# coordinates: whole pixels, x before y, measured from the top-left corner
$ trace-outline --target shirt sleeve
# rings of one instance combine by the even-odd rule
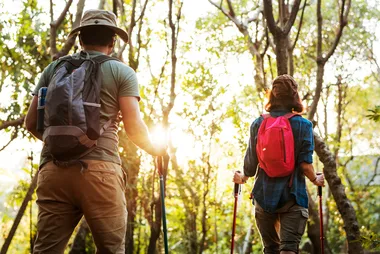
[[[260,117],[255,120],[252,124],[250,128],[250,136],[248,144],[248,148],[247,148],[244,160],[244,175],[247,176],[251,177],[255,175],[257,170],[258,164],[259,164],[256,151],[257,137],[258,130],[263,119]]]
[[[135,72],[133,69],[126,65],[121,63],[117,63],[117,68],[119,69],[117,72],[117,78],[119,86],[118,95],[120,97],[127,97],[129,96],[136,97],[139,101],[140,99],[139,87],[137,77]]]
[[[57,63],[57,61],[54,61],[47,66],[42,73],[38,83],[32,93],[33,96],[37,96],[38,94],[39,89],[42,87],[47,87],[54,73],[54,69]]]
[[[313,130],[311,121],[307,121],[305,125],[304,123],[303,130],[303,136],[299,155],[298,160],[299,163],[305,162],[312,165],[313,161],[314,141]]]

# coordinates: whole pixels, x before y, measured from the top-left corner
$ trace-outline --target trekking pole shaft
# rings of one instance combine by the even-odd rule
[[[233,222],[232,230],[231,247],[231,252],[229,253],[233,254],[234,250],[234,240],[236,224],[237,205],[239,190],[240,185],[235,183],[234,188],[234,199],[235,197],[234,204]]]
[[[322,196],[322,186],[318,186],[318,190],[319,204],[319,216],[320,220],[319,227],[320,236],[321,246],[321,253],[324,254],[325,252],[324,240],[323,231],[323,219]]]
[[[165,254],[168,254],[168,248],[167,229],[166,218],[165,199],[165,187],[163,171],[163,160],[162,156],[158,156],[157,159],[157,167],[160,180],[160,190],[161,206],[162,220],[163,230],[164,240]]]
[[[167,230],[166,218],[165,199],[165,193],[164,182],[164,178],[162,174],[160,174],[160,183],[161,201],[161,207],[163,228],[164,240],[165,254],[168,254],[168,247]]]
[[[160,176],[163,175],[163,161],[162,156],[158,156],[157,159],[157,165],[158,173]]]
[[[321,197],[322,195],[322,186],[318,186],[318,196]]]
[[[318,186],[318,190],[319,204],[319,208],[320,226],[320,238],[321,250],[321,254],[324,254],[324,237],[323,220],[323,211],[322,194],[322,186]],[[317,175],[321,175],[321,172],[317,172]]]
[[[320,236],[321,250],[321,254],[324,254],[324,235],[323,222],[322,199],[322,195],[319,195],[319,207],[320,225]],[[319,193],[323,194],[322,193],[322,188],[320,185],[318,188]]]

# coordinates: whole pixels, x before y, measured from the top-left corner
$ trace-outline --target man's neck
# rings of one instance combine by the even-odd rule
[[[103,53],[107,55],[108,55],[109,50],[108,46],[104,46],[91,45],[87,45],[83,46],[83,48],[85,51],[95,51]]]

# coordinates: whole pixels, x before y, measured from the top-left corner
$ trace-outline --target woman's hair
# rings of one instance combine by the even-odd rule
[[[272,83],[272,88],[269,92],[269,102],[265,105],[265,109],[269,112],[273,110],[280,109],[288,110],[292,112],[294,111],[299,113],[303,112],[304,108],[303,106],[297,90],[298,86],[297,82],[290,75],[284,74],[274,79]]]
[[[79,37],[82,43],[85,45],[106,46],[111,44],[114,40],[115,36],[115,32],[111,29],[107,27],[103,26],[87,26],[89,27],[84,27],[80,32]]]

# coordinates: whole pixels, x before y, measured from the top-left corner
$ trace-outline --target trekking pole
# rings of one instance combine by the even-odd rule
[[[321,254],[324,254],[324,239],[323,222],[323,218],[322,201],[322,186],[318,186],[319,205],[319,209],[320,223],[320,236],[321,250]],[[319,175],[322,173],[318,172],[317,175]]]
[[[164,242],[165,254],[168,254],[168,248],[167,229],[166,218],[165,199],[165,193],[164,178],[163,165],[162,167],[163,160],[163,156],[159,156],[157,157],[158,171],[160,179],[160,188],[161,204],[162,220],[163,226]]]
[[[234,250],[234,240],[235,234],[236,220],[237,208],[238,202],[238,198],[240,190],[240,184],[235,183],[234,186],[234,206],[233,219],[232,234],[231,245],[231,249],[230,253],[233,254]]]

